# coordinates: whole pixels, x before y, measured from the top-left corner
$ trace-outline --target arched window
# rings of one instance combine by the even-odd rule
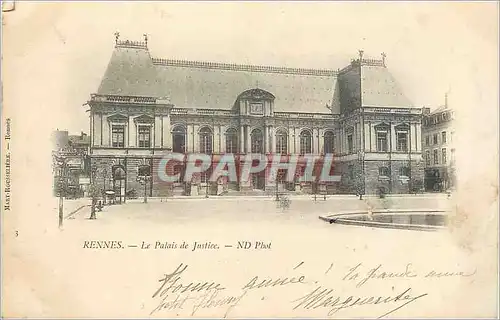
[[[185,153],[186,149],[186,130],[184,126],[178,125],[172,130],[173,148],[173,152],[180,153]]]
[[[324,153],[327,154],[333,154],[334,150],[334,133],[331,131],[326,131],[324,135]]]
[[[261,130],[259,129],[254,129],[251,133],[251,152],[254,153],[263,153],[263,135]]]
[[[300,134],[300,154],[308,154],[312,153],[312,136],[309,130],[303,130]]]
[[[276,133],[276,153],[281,154],[287,154],[288,152],[288,139],[287,132],[282,129],[278,129]]]
[[[207,127],[204,127],[200,129],[199,133],[199,137],[200,147],[199,149],[201,153],[210,154],[212,154],[213,149],[212,146],[212,142],[213,138],[211,129]]]
[[[226,153],[237,153],[238,151],[238,134],[236,129],[232,128],[231,128],[226,131]]]

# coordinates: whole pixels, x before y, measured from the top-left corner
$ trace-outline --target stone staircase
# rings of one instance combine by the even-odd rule
[[[254,190],[239,191],[233,190],[229,190],[220,195],[221,197],[226,196],[265,196],[269,195],[266,191],[258,189],[252,189]]]

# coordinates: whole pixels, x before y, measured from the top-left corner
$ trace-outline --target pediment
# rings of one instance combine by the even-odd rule
[[[263,100],[274,100],[275,96],[272,94],[264,90],[257,88],[253,88],[255,89],[250,89],[245,91],[238,96],[238,99],[244,99]]]
[[[404,131],[409,131],[410,127],[408,124],[401,124],[396,126],[395,125],[395,130]]]
[[[107,117],[108,121],[113,122],[126,122],[128,121],[128,117],[124,115],[120,114],[114,114],[110,116]]]
[[[354,132],[354,128],[353,126],[349,126],[344,129],[344,130],[346,134],[352,134]]]
[[[390,130],[390,124],[386,123],[380,123],[374,126],[375,130]]]
[[[146,115],[141,115],[139,116],[134,118],[134,121],[138,123],[152,123],[154,122],[154,118],[150,116]]]

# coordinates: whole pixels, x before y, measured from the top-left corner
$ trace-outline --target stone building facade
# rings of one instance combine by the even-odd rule
[[[421,131],[422,109],[414,106],[405,96],[386,66],[384,54],[381,59],[365,59],[362,52],[345,68],[336,70],[295,68],[219,63],[152,58],[146,42],[124,41],[117,39],[113,53],[99,88],[89,101],[91,140],[90,154],[97,184],[106,183],[124,198],[132,190],[145,191],[151,196],[220,194],[221,186],[224,194],[261,192],[285,189],[290,192],[305,193],[323,192],[332,193],[375,193],[382,189],[390,193],[407,193],[412,179],[423,179]],[[172,152],[210,154],[215,164],[222,154],[231,153],[241,156],[248,153],[281,154],[283,158],[295,155],[311,154],[320,157],[326,154],[334,154],[333,172],[342,177],[341,181],[333,183],[308,183],[300,181],[306,163],[299,159],[294,182],[285,182],[278,178],[278,185],[266,181],[267,168],[262,174],[255,174],[247,181],[209,183],[207,177],[210,172],[196,176],[190,181],[162,182],[158,176],[158,167],[163,156]],[[187,163],[179,163],[166,169],[170,173],[182,173]],[[146,171],[151,177],[144,186],[143,180],[138,179]]]
[[[424,110],[423,124],[422,126],[423,144],[422,148],[425,161],[425,189],[429,191],[444,191],[454,187],[456,175],[455,172],[455,153],[454,138],[455,132],[454,125],[455,113],[448,105],[448,97],[445,97],[445,104],[439,107],[431,113],[429,109]]]

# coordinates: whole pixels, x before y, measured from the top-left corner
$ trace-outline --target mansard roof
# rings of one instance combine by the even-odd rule
[[[398,107],[407,108],[415,106],[407,97],[399,84],[395,78],[390,72],[385,63],[385,54],[382,59],[366,59],[364,58],[352,60],[350,65],[339,71],[339,77],[346,80],[341,81],[351,82],[346,86],[359,91],[362,106],[367,107]],[[347,74],[347,78],[343,76]]]
[[[152,58],[146,46],[138,45],[126,45],[122,42],[117,44],[111,58],[97,93],[103,95],[144,96],[162,98],[168,97],[170,101],[175,107],[190,108],[231,109],[240,94],[257,87],[275,96],[274,105],[276,111],[323,113],[332,113],[326,106],[333,106],[333,113],[340,113],[335,106],[338,101],[334,96],[337,92],[337,84],[336,71],[321,69],[308,69],[217,63],[179,60],[159,59]]]
[[[344,90],[355,90],[364,107],[414,107],[385,65],[385,54],[383,60],[363,59],[352,60],[350,65],[338,72],[333,70],[277,67],[206,62],[152,58],[145,42],[117,41],[115,48],[97,93],[101,95],[133,96],[140,97],[167,98],[176,108],[227,109],[231,109],[240,95],[257,88],[274,96],[274,111],[340,114],[340,90],[338,80],[350,82]],[[343,78],[342,74],[351,74]]]
[[[158,93],[157,71],[155,66],[153,65],[151,57],[148,50],[145,50],[145,47],[133,46],[117,45],[113,53],[102,80],[97,93],[102,94],[129,96],[140,96],[155,97]]]
[[[402,107],[406,108],[414,106],[412,102],[407,98],[402,89],[394,77],[385,66],[369,65],[362,65],[361,79],[362,101],[363,106],[386,107]]]

